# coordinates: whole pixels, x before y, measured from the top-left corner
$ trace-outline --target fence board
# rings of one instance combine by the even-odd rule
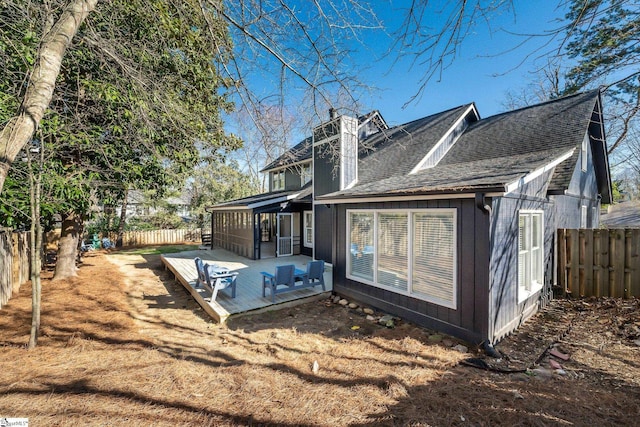
[[[602,291],[603,269],[601,257],[602,239],[602,230],[593,230],[593,247],[594,249],[592,258],[594,275],[593,276],[594,283],[593,284],[594,291],[594,295],[601,295]]]
[[[611,296],[616,297],[623,297],[625,293],[624,288],[625,253],[624,239],[625,235],[624,230],[612,230],[613,237],[612,240],[611,262],[613,279],[609,278],[612,285],[612,292]]]
[[[610,258],[609,255],[609,247],[610,249],[609,240],[610,235],[609,230],[601,230],[601,251],[599,255],[601,271],[602,273],[601,281],[599,286],[600,290],[602,296],[609,296],[609,284],[610,266],[609,262]]]
[[[11,297],[19,291],[21,285],[29,280],[29,262],[28,233],[22,233],[0,232],[0,308],[8,302]]]
[[[581,245],[583,253],[583,270],[585,294],[590,295],[596,295],[596,290],[594,286],[593,275],[594,277],[594,267],[593,269],[594,261],[593,241],[594,235],[590,232],[582,233],[583,241]]]
[[[560,287],[562,295],[566,296],[567,291],[568,287],[567,280],[567,267],[567,244],[566,229],[558,229],[558,248],[557,252],[558,256],[558,266],[559,266],[557,274],[558,280],[558,284]]]
[[[569,278],[569,288],[581,295],[580,292],[581,290],[579,284],[579,270],[580,272],[579,263],[579,237],[578,230],[569,230],[569,239],[567,243],[568,249],[567,247],[568,253],[567,258],[570,263]]]
[[[640,297],[640,229],[610,229],[596,230],[584,229],[582,230],[558,230],[558,278],[563,294],[567,293],[577,296],[604,296],[628,298],[635,297]]]
[[[630,245],[628,266],[629,272],[629,280],[630,284],[629,289],[629,296],[640,296],[640,229],[632,229],[631,232],[629,247]]]
[[[196,229],[192,230],[188,229],[168,229],[164,230],[129,231],[123,233],[122,241],[123,247],[149,245],[168,244],[189,243],[200,242],[201,238],[201,229]],[[108,236],[113,241],[117,240],[117,235],[114,233]]]

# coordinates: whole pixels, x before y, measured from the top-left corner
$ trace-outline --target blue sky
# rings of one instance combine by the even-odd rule
[[[550,47],[535,52],[548,38],[537,37],[525,43],[526,37],[518,34],[542,34],[559,26],[559,21],[566,12],[558,9],[558,0],[513,0],[513,9],[492,13],[488,22],[478,22],[464,39],[452,64],[443,70],[441,76],[430,80],[421,96],[410,102],[420,86],[424,70],[418,65],[411,66],[411,58],[400,57],[394,52],[384,57],[394,39],[382,31],[363,31],[364,46],[355,42],[347,47],[357,52],[349,61],[354,61],[356,65],[368,64],[366,71],[359,73],[360,80],[366,85],[376,86],[379,90],[359,92],[358,100],[362,106],[358,113],[363,114],[375,109],[379,110],[389,125],[394,126],[465,104],[475,102],[481,117],[486,117],[505,111],[505,100],[507,91],[519,92],[536,79],[532,72],[542,64],[541,55],[550,51]],[[257,98],[271,99],[270,95],[277,92],[280,64],[276,62],[269,67],[265,58],[264,67],[253,65],[246,79]],[[403,0],[376,0],[366,4],[372,4],[378,17],[390,31],[400,26],[404,17],[402,8],[410,2]],[[304,91],[298,81],[290,84],[284,102],[294,111],[301,104]],[[445,15],[433,13],[428,15],[428,24],[436,31],[441,28]],[[288,143],[292,146],[310,133],[305,127]],[[298,0],[297,10],[301,11],[300,16],[304,16],[304,9],[310,7],[306,0]],[[231,119],[226,125],[229,132],[239,131]],[[316,117],[317,124],[326,117]],[[429,4],[448,3],[443,0]],[[337,99],[334,106],[340,108]]]
[[[507,33],[530,34],[541,34],[559,25],[553,21],[564,16],[564,10],[557,10],[557,1],[514,1],[515,11],[494,15],[490,22],[491,28],[484,24],[477,25],[474,32],[465,39],[453,64],[444,70],[440,79],[434,78],[429,82],[423,95],[403,108],[420,86],[421,69],[415,65],[411,70],[409,59],[391,66],[390,60],[380,61],[366,74],[365,79],[380,87],[382,91],[367,98],[364,104],[371,109],[378,109],[390,125],[402,123],[467,103],[475,102],[482,118],[505,111],[505,94],[510,90],[520,91],[536,78],[531,73],[542,63],[535,49],[547,39],[538,38],[518,47],[526,38]],[[400,17],[391,15],[382,18],[393,26]],[[377,44],[386,41],[382,38],[371,42]],[[548,47],[540,52],[549,52]],[[436,19],[434,26],[439,25]]]

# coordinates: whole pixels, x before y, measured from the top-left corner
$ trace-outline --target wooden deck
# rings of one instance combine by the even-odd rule
[[[320,286],[277,294],[275,300],[275,304],[271,303],[271,295],[268,289],[265,297],[262,297],[262,278],[261,271],[273,273],[276,265],[293,264],[300,269],[306,269],[305,264],[312,259],[306,256],[295,256],[257,260],[250,260],[222,249],[217,248],[212,250],[201,250],[162,255],[161,259],[167,269],[173,273],[177,281],[183,285],[210,316],[217,321],[223,323],[229,316],[261,309],[278,309],[296,303],[300,303],[309,298],[316,298],[332,290],[332,281],[331,266],[326,266],[325,275],[326,292]],[[222,290],[218,294],[216,301],[210,301],[211,294],[207,289],[195,287],[197,280],[196,270],[194,261],[195,257],[200,257],[204,262],[218,265],[239,272],[236,285],[237,289],[236,298],[231,298],[229,289]]]

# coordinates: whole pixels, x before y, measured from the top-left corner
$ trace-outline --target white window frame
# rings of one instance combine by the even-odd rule
[[[301,166],[301,186],[305,185],[312,180],[313,174],[312,164],[310,163],[306,163],[302,165]]]
[[[303,246],[309,248],[313,248],[313,242],[314,238],[313,229],[314,220],[313,215],[313,211],[303,211]],[[307,216],[310,216],[311,226],[307,228]],[[311,232],[311,239],[309,242],[307,239],[309,229]]]
[[[587,228],[588,208],[586,205],[581,205],[581,214],[580,227],[581,229],[585,229]]]
[[[581,169],[584,173],[585,172],[587,171],[588,159],[588,149],[589,133],[587,132],[584,137],[582,142],[581,149]]]
[[[272,191],[284,190],[285,186],[285,171],[283,170],[279,170],[281,171],[276,171],[272,172]]]
[[[522,303],[530,297],[538,292],[543,288],[544,276],[544,211],[540,210],[520,210],[518,217],[518,261],[517,265],[520,269],[520,256],[529,256],[528,264],[528,271],[524,272],[524,283],[521,282],[521,278],[520,271],[517,272],[518,294],[518,303]],[[528,240],[531,246],[525,250],[520,250],[521,245],[520,238],[521,234],[520,229],[520,219],[524,217],[529,218],[529,229],[524,231],[528,234]],[[533,247],[533,220],[537,217],[539,221],[539,236],[540,247]],[[534,265],[534,257],[538,258],[537,263],[539,271],[533,271]],[[537,278],[542,279],[539,283]]]
[[[390,291],[395,293],[422,300],[452,309],[457,309],[458,277],[458,241],[457,234],[458,230],[457,213],[457,208],[427,208],[423,209],[346,209],[346,253],[346,271],[345,275],[348,279]],[[414,213],[424,214],[429,212],[450,213],[453,226],[452,242],[453,246],[453,264],[451,293],[451,302],[435,297],[430,297],[423,294],[412,293],[413,265],[414,220]],[[407,291],[378,283],[378,238],[379,214],[392,214],[394,213],[406,213],[408,217],[407,244]],[[374,254],[373,261],[373,281],[360,277],[350,275],[351,267],[351,234],[349,229],[351,213],[373,213],[373,237]]]

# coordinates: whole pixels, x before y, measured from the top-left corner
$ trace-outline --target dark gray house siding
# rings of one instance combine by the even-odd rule
[[[509,333],[533,314],[539,306],[542,295],[548,295],[551,291],[551,285],[553,274],[553,254],[555,230],[553,226],[554,220],[554,207],[552,203],[542,199],[529,198],[525,195],[516,194],[494,199],[492,207],[490,280],[490,314],[489,318],[490,332],[487,338],[493,343],[499,341],[505,334]],[[544,211],[543,221],[544,225],[544,286],[542,290],[534,294],[522,302],[518,302],[518,259],[519,217],[517,213],[521,210],[537,210]]]
[[[336,205],[337,214],[336,229],[336,253],[334,267],[334,290],[340,294],[402,317],[426,327],[436,329],[462,338],[472,342],[485,342],[488,332],[487,317],[488,313],[489,259],[489,215],[477,207],[474,198],[404,202],[368,203]],[[346,277],[347,244],[346,240],[347,210],[356,209],[419,209],[422,208],[455,208],[457,213],[457,298],[456,310],[352,280]]]
[[[600,203],[598,186],[593,162],[587,162],[587,171],[582,171],[579,161],[575,166],[568,188],[564,194],[549,196],[555,203],[557,215],[556,228],[581,228],[586,225],[581,224],[581,206],[587,206],[587,219],[586,228],[596,228],[599,224],[599,219]]]
[[[536,312],[542,301],[549,301],[554,270],[553,266],[555,241],[555,205],[546,198],[546,192],[554,171],[550,171],[543,174],[502,197],[493,198],[492,205],[490,241],[491,260],[490,267],[489,312],[489,334],[487,338],[492,343],[499,341],[505,334],[509,333]],[[519,211],[531,211],[543,211],[544,240],[544,285],[542,290],[530,296],[520,303],[518,292],[519,228]]]

